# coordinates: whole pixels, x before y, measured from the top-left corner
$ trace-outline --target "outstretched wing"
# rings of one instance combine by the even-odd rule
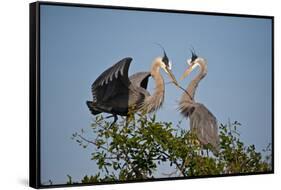
[[[192,107],[190,114],[189,112],[190,124],[191,130],[195,132],[197,136],[201,143],[205,145],[210,144],[212,145],[216,152],[217,151],[219,150],[219,143],[218,128],[217,121],[214,115],[202,104],[197,103],[192,105],[193,109]]]
[[[149,72],[139,72],[137,73],[136,73],[130,76],[129,79],[131,83],[135,86],[145,88],[143,89],[147,89],[147,85],[148,85],[149,78],[151,75],[151,73]]]
[[[118,93],[127,92],[128,94],[128,90],[130,83],[128,76],[128,71],[132,58],[128,57],[121,60],[106,70],[96,79],[92,85],[92,90],[93,98],[94,102],[103,101],[105,101],[113,97]]]

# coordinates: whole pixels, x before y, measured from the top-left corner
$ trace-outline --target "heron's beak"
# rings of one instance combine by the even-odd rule
[[[196,66],[197,65],[193,63],[193,65],[191,62],[191,64],[187,70],[186,70],[182,76],[181,75],[180,81],[187,77],[192,71]]]
[[[165,71],[169,76],[172,80],[172,81],[176,86],[180,86],[179,85],[176,79],[171,70],[167,67],[164,69]]]

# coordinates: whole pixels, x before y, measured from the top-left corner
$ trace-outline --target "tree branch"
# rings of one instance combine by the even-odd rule
[[[179,171],[180,171],[183,176],[186,177],[186,176],[183,169],[184,164],[183,162],[182,166],[179,165],[176,160],[171,160],[171,156],[167,153],[163,151],[160,151],[161,153],[168,157],[168,159],[174,163]]]

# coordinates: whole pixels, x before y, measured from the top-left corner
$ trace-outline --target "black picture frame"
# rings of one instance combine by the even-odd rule
[[[151,8],[131,7],[99,5],[68,3],[37,1],[39,2],[30,3],[29,8],[29,40],[30,38],[29,55],[30,62],[29,69],[30,73],[29,80],[29,124],[30,122],[29,129],[29,185],[34,188],[48,188],[61,187],[84,186],[92,185],[94,184],[75,184],[67,185],[69,184],[55,185],[42,185],[40,181],[40,169],[41,171],[40,162],[40,112],[40,5],[49,5],[62,6],[77,7],[98,8],[116,10],[126,10],[150,12],[177,13],[201,15],[228,16],[234,17],[257,18],[261,18],[270,19],[272,23],[272,72],[272,119],[272,171],[268,172],[240,174],[218,175],[182,178],[184,177],[163,178],[151,179],[144,181],[155,181],[170,180],[187,179],[213,177],[239,176],[243,175],[274,174],[274,101],[274,16],[253,15],[243,14],[222,13],[212,12],[204,12],[181,10],[171,10]],[[135,180],[137,181],[121,182],[123,181],[111,182],[105,182],[96,184],[93,185],[120,183],[145,182],[142,180]]]

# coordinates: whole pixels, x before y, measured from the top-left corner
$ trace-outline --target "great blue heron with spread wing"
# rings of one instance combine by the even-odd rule
[[[201,144],[206,145],[210,144],[214,153],[218,153],[219,149],[219,143],[218,128],[217,121],[215,117],[203,104],[195,102],[194,99],[195,92],[197,88],[200,81],[206,76],[207,72],[207,62],[203,58],[199,57],[192,50],[192,57],[187,62],[189,66],[187,70],[184,73],[180,80],[182,80],[186,77],[198,66],[200,70],[196,77],[192,80],[186,89],[187,93],[183,93],[183,94],[179,103],[179,109],[184,116],[189,118],[191,131],[194,132]]]
[[[89,109],[94,116],[103,112],[112,114],[114,118],[114,122],[112,124],[116,122],[118,118],[117,115],[123,116],[127,116],[129,111],[136,111],[141,110],[148,113],[158,110],[161,106],[163,104],[164,98],[165,87],[164,80],[160,73],[160,67],[171,77],[173,83],[177,85],[177,82],[171,70],[171,65],[164,49],[164,57],[158,57],[153,61],[150,72],[138,72],[128,78],[128,72],[129,68],[132,58],[128,57],[121,60],[111,67],[105,71],[96,79],[92,85],[92,89],[93,101],[88,101],[86,102]],[[152,95],[146,90],[148,82],[150,75],[155,81],[155,90]]]

